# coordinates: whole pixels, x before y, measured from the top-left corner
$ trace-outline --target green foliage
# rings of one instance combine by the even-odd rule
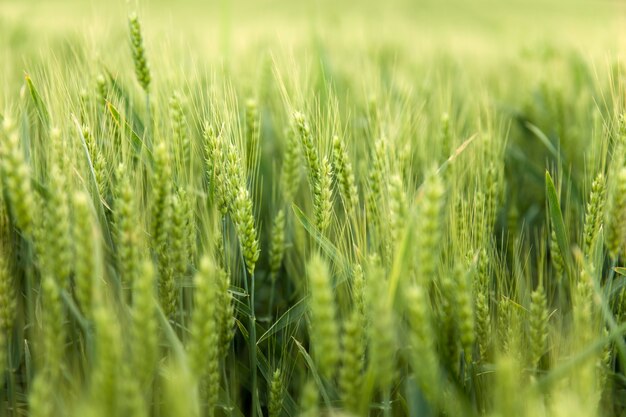
[[[610,416],[624,414],[626,306],[626,70],[619,58],[617,5],[584,0],[476,1],[474,14],[459,0],[373,2],[283,2],[267,11],[249,0],[239,4],[185,1],[167,9],[161,0],[136,5],[142,20],[115,1],[94,5],[66,0],[54,3],[9,1],[0,11],[0,323],[0,415],[279,417],[349,415],[354,417],[560,415]]]

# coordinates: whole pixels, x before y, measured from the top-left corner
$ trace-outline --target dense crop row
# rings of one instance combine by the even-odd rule
[[[266,61],[256,83],[229,77],[177,76],[150,62],[158,47],[146,43],[139,18],[133,13],[128,20],[129,45],[128,64],[115,71],[105,62],[88,63],[77,53],[67,60],[73,79],[49,56],[26,74],[19,89],[3,88],[0,141],[0,416],[314,416],[335,414],[359,416],[456,416],[617,415],[624,410],[626,303],[623,262],[626,251],[626,131],[623,73],[618,63],[594,79],[583,59],[562,57],[559,86],[523,84],[500,74],[478,94],[478,84],[458,76],[464,68],[444,59],[433,60],[436,76],[423,83],[409,79],[413,64],[399,59],[396,77],[387,61],[372,59],[366,70],[380,73],[379,84],[361,95],[356,87],[372,76],[353,72],[351,81],[329,66],[302,72],[280,58]],[[526,88],[535,93],[515,97]]]

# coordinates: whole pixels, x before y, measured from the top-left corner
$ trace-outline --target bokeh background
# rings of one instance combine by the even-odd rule
[[[548,136],[569,145],[563,150],[582,178],[587,167],[586,154],[577,151],[588,144],[591,133],[602,122],[600,114],[614,107],[604,89],[624,79],[623,55],[626,50],[626,1],[616,0],[419,0],[364,1],[344,0],[293,1],[275,0],[200,1],[196,0],[164,1],[0,0],[0,104],[6,105],[23,92],[25,71],[43,85],[81,84],[84,90],[92,90],[94,77],[106,70],[113,78],[129,78],[133,72],[128,39],[127,15],[135,10],[141,17],[147,53],[155,83],[165,92],[180,89],[182,79],[190,86],[231,85],[240,101],[259,92],[259,85],[297,86],[300,91],[313,92],[323,101],[329,81],[343,111],[374,97],[388,97],[402,113],[412,106],[417,120],[410,133],[415,136],[427,136],[439,126],[440,118],[430,119],[421,110],[427,107],[432,114],[448,113],[456,121],[458,137],[469,136],[480,115],[467,113],[468,97],[492,107],[510,143],[509,180],[524,211],[520,214],[527,224],[542,224],[543,200],[543,173],[550,156],[526,125],[528,120]],[[166,97],[154,97],[154,101],[168,102]],[[589,115],[582,121],[576,114]]]

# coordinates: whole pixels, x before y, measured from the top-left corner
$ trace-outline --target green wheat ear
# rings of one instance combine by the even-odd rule
[[[179,93],[174,93],[169,100],[169,113],[172,125],[172,129],[174,134],[174,142],[176,145],[178,163],[184,168],[188,168],[191,160],[191,142],[187,130],[187,125],[188,125],[184,111],[181,97]]]
[[[492,337],[492,327],[491,316],[488,299],[487,291],[478,290],[478,291],[475,297],[475,311],[476,319],[475,317],[476,334],[479,350],[480,361],[487,361]]]
[[[98,246],[100,242],[97,234],[89,199],[85,193],[75,193],[73,200],[75,223],[73,229],[75,262],[74,263],[74,271],[75,293],[80,309],[87,318],[91,318],[93,313],[92,307],[94,288],[97,277],[96,275],[98,258],[100,251]]]
[[[330,224],[332,216],[333,206],[332,179],[332,168],[327,158],[323,158],[321,165],[321,170],[319,174],[319,181],[314,187],[314,213],[316,226],[321,233],[324,233],[328,228]]]
[[[330,214],[329,210],[331,205],[330,201],[331,197],[332,169],[327,160],[321,161],[318,152],[309,123],[305,115],[296,111],[293,115],[293,122],[299,137],[308,172],[309,186],[313,200],[316,226],[322,232],[326,229],[330,220]]]
[[[2,157],[0,164],[3,181],[3,185],[10,205],[11,211],[17,226],[27,236],[31,235],[33,231],[34,213],[35,207],[35,199],[33,191],[31,187],[31,174],[29,165],[26,162],[15,121],[9,115],[5,115],[3,120],[0,153]]]
[[[90,128],[84,123],[82,127],[82,132],[88,151],[90,159],[95,175],[97,190],[99,196],[106,196],[108,189],[108,171],[107,163],[94,137]]]
[[[94,368],[91,374],[90,389],[94,403],[105,413],[116,413],[119,405],[118,391],[121,381],[121,375],[118,371],[123,363],[122,335],[120,325],[113,308],[102,301],[98,301],[94,311],[95,337],[95,349]]]
[[[132,321],[132,343],[131,348],[133,371],[139,383],[143,385],[151,382],[157,367],[158,353],[158,334],[157,307],[155,289],[155,274],[153,264],[149,261],[144,261],[137,270],[137,275],[133,281],[132,295],[133,301],[131,313]]]
[[[401,236],[401,231],[406,221],[407,215],[407,198],[402,179],[399,174],[393,174],[390,180],[389,187],[390,200],[389,198],[389,215],[390,219],[389,224],[390,228],[389,233],[392,239],[391,243],[398,242]]]
[[[464,351],[466,359],[469,363],[472,359],[472,351],[475,338],[475,323],[472,288],[469,282],[469,275],[462,269],[457,269],[454,273],[456,280],[455,309],[457,316],[459,330],[461,343]]]
[[[540,360],[547,348],[548,332],[548,320],[549,316],[546,296],[542,285],[539,285],[537,289],[531,293],[530,316],[530,353],[531,355],[530,364],[532,368],[537,368]]]
[[[614,179],[615,186],[611,195],[611,199],[607,217],[606,244],[611,258],[616,259],[623,250],[623,246],[626,239],[626,167],[622,167],[615,173],[616,177]]]
[[[139,273],[139,264],[140,254],[139,250],[141,242],[141,229],[138,223],[138,217],[137,213],[138,207],[135,194],[128,176],[126,164],[119,164],[116,175],[117,179],[113,203],[113,215],[115,231],[115,240],[117,251],[117,262],[118,272],[123,290],[127,293],[127,299],[130,299],[131,290],[134,285],[135,280]]]
[[[190,367],[184,360],[179,361],[171,359],[162,366],[160,374],[160,384],[163,388],[163,405],[164,415],[175,416],[201,417],[202,415],[198,392],[195,386],[197,382]]]
[[[261,120],[259,110],[259,106],[257,100],[253,98],[248,98],[245,103],[245,121],[246,143],[246,167],[249,171],[253,170],[256,161],[258,157],[261,126]]]
[[[0,376],[4,376],[5,369],[8,369],[8,351],[10,336],[16,316],[16,302],[12,279],[4,259],[0,257]],[[0,378],[0,390],[4,388],[4,378]]]
[[[188,267],[191,260],[188,242],[188,234],[190,233],[186,223],[188,214],[185,209],[186,192],[180,191],[174,194],[172,200],[172,222],[169,248],[168,248],[171,266],[175,280],[179,283],[183,281],[187,273]]]
[[[149,415],[148,411],[149,409],[142,391],[143,386],[140,383],[139,379],[135,377],[133,365],[127,361],[121,367],[119,371],[121,376],[118,389],[120,399],[118,405],[119,414],[129,416],[145,417]]]
[[[137,80],[145,92],[148,94],[151,80],[150,68],[149,68],[145,51],[143,38],[141,30],[141,25],[138,17],[136,13],[131,13],[128,18],[130,36],[131,50],[134,63]]]
[[[344,323],[342,342],[341,367],[340,366],[338,386],[340,387],[342,401],[347,411],[357,414],[360,410],[362,401],[360,397],[360,392],[363,382],[362,374],[364,366],[364,355],[365,351],[364,334],[364,322],[363,317],[359,309],[355,307]]]
[[[175,278],[175,273],[172,262],[175,254],[171,250],[170,245],[173,226],[173,195],[171,159],[169,150],[165,142],[161,141],[155,146],[154,157],[154,169],[152,181],[153,191],[153,203],[151,216],[152,236],[153,246],[156,253],[158,270],[159,299],[164,312],[169,319],[176,314],[178,298],[178,283]]]
[[[220,348],[219,341],[220,336],[218,311],[214,310],[217,302],[219,302],[218,283],[219,272],[210,258],[205,256],[200,262],[199,269],[194,278],[195,294],[195,308],[193,312],[190,333],[191,338],[188,347],[189,363],[193,374],[198,384],[202,401],[206,403],[208,415],[213,417],[219,394],[219,352]]]
[[[36,375],[32,383],[28,396],[28,403],[30,415],[37,417],[53,417],[57,411],[54,404],[55,392],[53,387],[44,372],[40,371],[38,375]]]
[[[418,384],[423,391],[427,399],[435,403],[438,399],[437,394],[440,388],[439,363],[434,345],[435,335],[432,325],[431,313],[429,307],[429,302],[423,288],[417,285],[411,285],[404,293],[407,310],[407,315],[409,323],[409,338],[412,363],[416,374],[418,378]]]
[[[420,280],[427,282],[433,279],[437,269],[438,261],[441,251],[441,247],[444,229],[443,221],[445,205],[445,190],[443,181],[439,175],[431,174],[425,180],[423,186],[423,197],[419,204],[419,211],[420,221],[417,226],[417,234],[420,238],[417,243],[417,266]]]
[[[370,354],[370,366],[376,378],[376,386],[388,395],[390,391],[394,377],[394,369],[397,341],[395,330],[395,317],[388,299],[385,295],[388,291],[388,283],[385,276],[385,272],[378,257],[373,256],[370,261],[367,272],[366,289],[366,309],[368,313],[368,324],[367,328],[368,334],[368,347]]]
[[[336,310],[330,271],[326,261],[319,255],[315,255],[308,261],[307,272],[311,297],[309,304],[309,308],[311,316],[311,339],[319,374],[331,379],[335,372],[335,367],[338,361],[339,345],[338,339],[339,331],[336,320]]]
[[[233,209],[232,216],[240,243],[242,252],[248,272],[252,276],[254,275],[255,267],[260,255],[259,243],[256,229],[254,224],[254,220],[252,208],[252,202],[246,187],[242,185],[237,191],[233,203]]]
[[[281,266],[285,251],[285,214],[283,209],[279,210],[274,219],[271,234],[271,243],[269,257],[269,271],[272,280],[276,280],[276,276]]]
[[[223,140],[221,133],[217,133],[213,125],[206,121],[203,130],[203,137],[205,141],[205,156],[206,170],[210,188],[209,192],[223,217],[228,213],[230,203],[230,199],[228,177],[226,170],[226,158]]]
[[[96,77],[96,89],[98,94],[98,98],[101,106],[104,107],[106,104],[109,97],[108,87],[107,80],[103,74],[98,74]]]
[[[285,203],[291,203],[295,196],[301,179],[301,163],[300,148],[296,134],[293,128],[286,128],[285,131],[286,141],[285,148],[285,152],[281,169],[280,184]]]
[[[63,362],[63,348],[67,331],[65,323],[65,314],[61,298],[61,289],[55,279],[49,274],[42,276],[41,285],[41,302],[43,310],[43,321],[42,326],[43,348],[43,372],[49,383],[55,383],[59,381],[61,365]]]
[[[228,355],[230,346],[235,335],[235,327],[236,323],[235,310],[235,306],[233,300],[233,296],[230,290],[231,281],[229,273],[222,268],[218,266],[218,280],[217,284],[218,298],[216,308],[219,330],[220,357],[224,358]]]
[[[358,192],[355,177],[346,147],[342,140],[336,134],[333,138],[333,163],[334,171],[339,187],[339,191],[344,205],[345,211],[350,215],[358,205]]]
[[[300,417],[317,417],[320,415],[319,406],[319,392],[318,388],[316,384],[312,379],[307,380],[302,388],[300,396]]]
[[[283,408],[284,386],[282,373],[280,368],[277,368],[273,374],[271,379],[269,392],[268,411],[268,417],[280,417]]]
[[[386,193],[386,187],[387,181],[384,180],[388,178],[386,150],[387,146],[386,139],[381,136],[374,144],[371,154],[371,167],[368,174],[367,182],[368,186],[366,198],[366,205],[367,219],[372,229],[376,232],[381,226],[381,205]]]
[[[561,277],[565,270],[565,262],[562,255],[557,239],[555,230],[552,230],[550,237],[550,251],[552,263],[556,272],[557,277]]]
[[[595,240],[602,225],[606,195],[606,183],[604,175],[601,171],[593,181],[585,215],[585,219],[583,229],[583,248],[585,255],[589,256]]]
[[[72,248],[70,218],[67,179],[65,174],[58,163],[54,163],[50,170],[49,189],[53,191],[45,204],[43,228],[40,232],[39,246],[42,256],[42,266],[52,273],[61,289],[67,289],[69,285],[71,266]]]

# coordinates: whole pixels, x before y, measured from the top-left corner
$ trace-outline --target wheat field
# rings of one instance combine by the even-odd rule
[[[565,0],[445,0],[339,1],[231,0],[2,1],[0,13],[0,416],[245,417],[626,416],[626,199],[626,4],[620,1]]]

